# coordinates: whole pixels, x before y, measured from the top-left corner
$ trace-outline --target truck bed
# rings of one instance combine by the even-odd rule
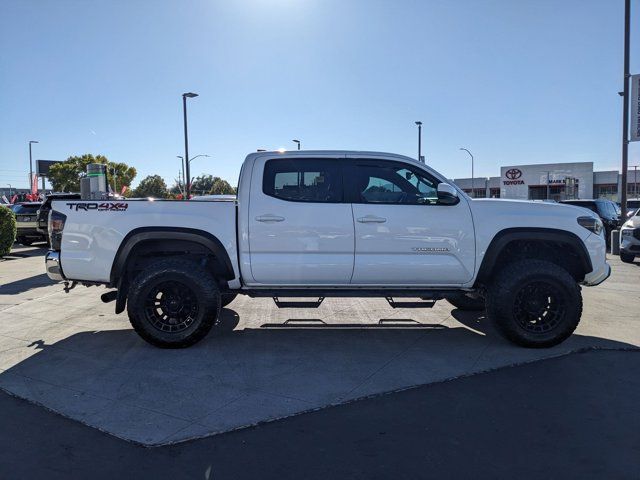
[[[208,232],[214,232],[228,253],[237,277],[238,273],[236,238],[236,204],[233,198],[213,198],[187,202],[174,200],[152,200],[148,199],[113,201],[62,200],[53,202],[53,209],[67,216],[62,241],[61,260],[66,278],[108,283],[114,259],[122,242],[127,236],[143,229],[160,227],[168,229],[192,229]]]

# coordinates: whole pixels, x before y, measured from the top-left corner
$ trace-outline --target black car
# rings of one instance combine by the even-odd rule
[[[47,241],[47,235],[38,230],[37,215],[42,203],[38,202],[25,202],[11,205],[10,208],[13,212],[16,218],[16,225],[17,229],[16,240],[17,242],[27,246],[38,241]]]
[[[607,246],[610,246],[610,241],[611,231],[617,229],[620,225],[620,209],[616,203],[610,200],[604,199],[589,199],[585,200],[565,200],[560,202],[563,203],[586,208],[598,214],[604,225],[605,229]]]
[[[37,231],[48,239],[48,219],[51,208],[51,202],[54,200],[69,200],[74,199],[76,200],[81,198],[80,194],[72,193],[54,193],[48,195],[37,212],[36,222],[37,220]]]

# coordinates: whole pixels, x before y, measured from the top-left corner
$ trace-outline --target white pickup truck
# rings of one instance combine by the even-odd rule
[[[472,199],[431,168],[408,157],[385,153],[347,151],[257,152],[247,156],[240,173],[237,199],[176,201],[146,199],[114,201],[53,200],[48,223],[52,247],[46,257],[46,271],[53,280],[93,285],[102,284],[117,290],[102,295],[104,301],[115,300],[116,314],[127,310],[133,327],[145,340],[159,347],[186,347],[202,339],[217,322],[220,310],[238,294],[273,297],[419,297],[426,300],[447,300],[459,309],[484,309],[506,339],[527,347],[548,347],[565,340],[575,329],[583,312],[580,285],[597,285],[609,276],[602,222],[593,212],[567,205],[501,200]]]

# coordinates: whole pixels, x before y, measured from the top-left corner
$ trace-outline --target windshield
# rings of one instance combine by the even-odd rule
[[[37,204],[39,205],[24,205],[18,204],[12,206],[12,209],[15,214],[36,214],[41,205]]]

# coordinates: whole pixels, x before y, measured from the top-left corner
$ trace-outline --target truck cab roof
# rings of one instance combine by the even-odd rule
[[[277,150],[273,151],[255,152],[248,155],[247,160],[254,158],[259,158],[265,156],[272,157],[276,156],[289,157],[338,157],[369,158],[395,160],[400,160],[419,165],[425,165],[414,158],[394,153],[371,151],[349,150],[291,150],[281,151]]]

